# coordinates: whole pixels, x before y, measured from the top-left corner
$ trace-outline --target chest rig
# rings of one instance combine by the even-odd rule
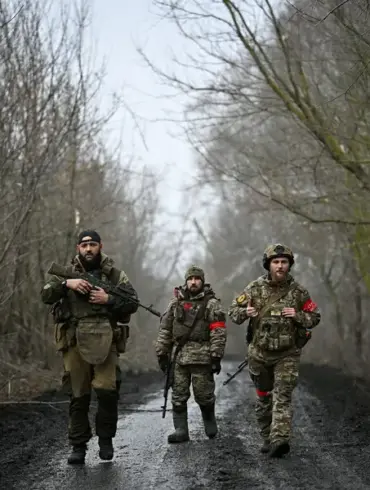
[[[208,342],[210,337],[209,322],[207,316],[208,311],[207,306],[209,300],[214,297],[214,293],[210,294],[205,294],[202,298],[195,299],[179,298],[174,309],[174,315],[173,336],[176,343],[185,335],[189,335],[189,330],[191,330],[188,341],[199,342]]]
[[[298,309],[297,301],[294,297],[293,292],[297,286],[293,283],[279,292],[271,293],[267,300],[255,301],[256,307],[262,306],[257,317],[254,322],[254,326],[253,343],[261,349],[269,351],[281,351],[290,349],[295,345],[296,327],[292,319],[283,316],[282,311],[284,307],[294,307]]]
[[[110,317],[110,310],[106,305],[102,305],[89,303],[88,299],[88,295],[82,295],[69,291],[68,296],[68,301],[72,316],[73,317],[78,320],[84,318],[98,316]],[[103,266],[95,272],[97,278],[106,283],[110,282],[114,284],[119,281],[119,271],[109,264],[103,264]],[[68,267],[71,271],[79,271],[79,267],[72,265]]]

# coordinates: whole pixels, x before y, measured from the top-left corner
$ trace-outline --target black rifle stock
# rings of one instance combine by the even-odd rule
[[[223,386],[227,384],[239,374],[248,364],[248,360],[246,360],[239,364],[238,368],[235,373],[231,375],[228,372],[227,374],[228,378],[227,380],[223,382]]]
[[[94,276],[88,272],[82,273],[67,270],[66,267],[56,264],[54,261],[49,268],[48,273],[60,277],[67,279],[83,279],[87,281],[94,287],[102,288],[106,293],[118,296],[124,299],[129,302],[137,305],[151,313],[156,316],[160,318],[161,316],[160,312],[154,309],[152,305],[146,306],[140,303],[140,301],[132,296],[132,292],[122,284],[118,287],[112,285],[98,279]]]
[[[168,366],[166,371],[164,389],[164,404],[161,406],[162,410],[162,418],[165,418],[167,407],[168,396],[169,390],[172,386],[173,382],[175,366],[177,356],[180,350],[179,346],[177,346],[173,358],[169,360]]]
[[[162,418],[166,418],[165,417],[167,406],[168,394],[169,390],[172,386],[174,378],[174,374],[176,362],[179,353],[185,343],[185,338],[183,338],[177,346],[173,355],[172,360],[170,359],[166,372],[164,391],[164,403],[162,407]]]

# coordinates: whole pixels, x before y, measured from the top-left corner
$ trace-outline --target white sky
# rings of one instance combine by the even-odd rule
[[[88,0],[92,6],[93,20],[91,28],[100,59],[104,56],[106,61],[106,75],[103,92],[108,105],[110,94],[114,91],[122,93],[128,107],[138,117],[135,122],[127,109],[120,109],[109,126],[115,139],[122,136],[126,154],[135,156],[136,160],[156,170],[165,177],[160,187],[160,192],[169,230],[177,230],[181,224],[178,214],[185,213],[191,201],[189,192],[184,192],[184,187],[191,184],[191,178],[196,172],[194,161],[195,156],[190,145],[186,140],[178,124],[171,122],[164,122],[163,119],[180,119],[187,101],[185,97],[168,97],[170,90],[149,67],[138,52],[137,47],[142,48],[152,63],[168,73],[178,72],[178,67],[171,61],[174,55],[187,53],[197,58],[196,45],[184,40],[177,28],[172,22],[159,17],[158,10],[153,4],[153,0],[139,0],[132,2],[125,0]],[[191,220],[194,216],[207,231],[212,208],[197,206],[191,212],[188,228],[192,232],[196,232]],[[194,248],[182,261],[186,267],[191,258]],[[193,70],[189,77],[201,76]],[[192,243],[199,244],[199,240],[195,235]],[[208,198],[202,190],[202,201]],[[185,77],[189,74],[184,70],[181,75]],[[273,0],[272,4],[279,3]]]
[[[145,63],[142,57],[137,51],[137,46],[142,47],[152,62],[164,68],[171,67],[171,49],[175,51],[183,49],[183,41],[174,25],[159,18],[151,0],[139,0],[135,2],[120,0],[92,0],[93,20],[92,31],[100,59],[104,56],[106,61],[106,74],[103,92],[106,98],[104,105],[108,106],[110,94],[114,91],[123,93],[127,105],[137,116],[137,123],[142,131],[138,130],[135,122],[127,110],[121,108],[110,124],[115,139],[122,135],[126,154],[133,155],[144,164],[155,168],[162,173],[166,169],[166,177],[160,188],[164,206],[171,217],[171,227],[177,227],[179,222],[175,214],[186,207],[186,196],[182,191],[183,186],[189,184],[194,171],[192,151],[182,135],[179,127],[175,123],[161,121],[155,122],[156,119],[169,118],[175,113],[181,113],[185,103],[185,99],[165,97],[169,90]],[[140,132],[143,131],[145,145]]]

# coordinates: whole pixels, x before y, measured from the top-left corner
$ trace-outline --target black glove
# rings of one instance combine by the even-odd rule
[[[169,362],[169,358],[168,355],[161,355],[159,356],[158,357],[158,363],[161,370],[165,373],[167,370]]]
[[[212,357],[212,362],[211,367],[213,375],[214,374],[219,374],[221,370],[221,359],[219,358],[214,357],[213,359]]]

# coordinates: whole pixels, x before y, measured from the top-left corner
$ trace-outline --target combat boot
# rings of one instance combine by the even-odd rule
[[[270,446],[270,450],[269,455],[270,457],[279,458],[286,454],[290,452],[290,446],[288,442],[286,441],[279,441],[272,443]]]
[[[268,453],[270,450],[270,441],[267,439],[265,439],[262,446],[260,448],[260,452],[266,454],[264,453]]]
[[[217,435],[218,429],[216,420],[215,415],[215,405],[213,402],[213,404],[202,406],[200,406],[206,435],[211,439],[212,439]]]
[[[99,446],[100,450],[99,451],[99,455],[100,459],[104,460],[109,461],[113,459],[114,451],[113,447],[112,440],[111,438],[102,438],[100,437],[98,443],[99,441]]]
[[[188,422],[187,411],[187,407],[179,409],[177,406],[173,411],[173,422],[175,430],[174,432],[168,435],[168,443],[179,443],[189,441]]]
[[[74,445],[71,453],[68,458],[68,464],[83,464],[85,463],[85,459],[87,448],[86,444],[83,444],[79,445]]]

